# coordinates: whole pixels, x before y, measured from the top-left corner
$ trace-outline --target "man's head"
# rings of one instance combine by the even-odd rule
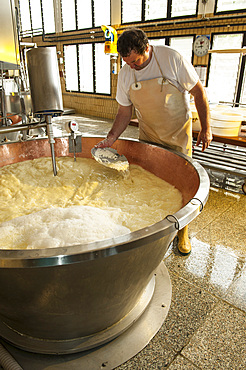
[[[146,49],[148,43],[148,39],[146,35],[141,29],[135,28],[130,28],[126,30],[119,36],[117,44],[117,49],[120,54],[122,57],[126,57],[130,55],[131,51],[134,51],[138,54],[142,54],[143,55]]]
[[[131,28],[126,30],[119,36],[117,44],[117,49],[119,53],[123,59],[131,68],[136,69],[141,69],[145,66],[148,61],[149,55],[149,44],[148,39],[145,33],[140,29],[135,28]]]

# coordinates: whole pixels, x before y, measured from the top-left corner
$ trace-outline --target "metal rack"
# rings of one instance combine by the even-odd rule
[[[192,157],[198,161],[206,169],[208,174],[210,178],[211,185],[217,187],[241,193],[246,193],[245,185],[246,173],[246,148],[238,146],[221,143],[215,141],[211,143],[209,147],[203,153],[201,146],[195,146],[197,140],[193,139],[193,150]]]

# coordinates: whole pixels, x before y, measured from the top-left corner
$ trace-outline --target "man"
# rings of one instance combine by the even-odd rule
[[[119,104],[118,112],[112,127],[108,134],[106,139],[97,144],[97,147],[111,147],[126,128],[131,119],[133,105],[139,122],[139,140],[160,144],[191,156],[192,144],[192,122],[189,116],[189,91],[193,96],[201,124],[201,130],[198,136],[197,145],[202,142],[202,152],[206,149],[212,140],[209,113],[209,106],[205,91],[192,65],[188,62],[175,50],[167,46],[151,46],[146,35],[141,29],[131,28],[123,32],[118,38],[117,49],[126,64],[119,72],[116,99]],[[178,232],[178,248],[181,254],[186,255],[191,252],[191,244],[188,237],[188,225]]]

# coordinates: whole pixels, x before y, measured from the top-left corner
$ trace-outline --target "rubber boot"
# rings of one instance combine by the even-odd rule
[[[179,252],[183,255],[188,255],[191,251],[191,244],[188,235],[188,225],[182,229],[178,231],[178,248]]]

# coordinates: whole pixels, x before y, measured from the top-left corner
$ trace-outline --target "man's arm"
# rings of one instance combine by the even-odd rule
[[[128,106],[125,106],[119,105],[118,111],[112,127],[107,136],[107,138],[97,144],[96,147],[102,148],[107,147],[111,147],[113,144],[123,132],[127,127],[131,119],[132,115],[132,105]]]
[[[209,104],[207,98],[206,93],[203,86],[199,80],[196,85],[190,90],[190,93],[194,96],[194,100],[195,104],[201,124],[201,130],[198,136],[196,145],[199,145],[202,141],[202,151],[204,151],[210,144],[212,140],[212,134],[210,124],[210,119]]]

